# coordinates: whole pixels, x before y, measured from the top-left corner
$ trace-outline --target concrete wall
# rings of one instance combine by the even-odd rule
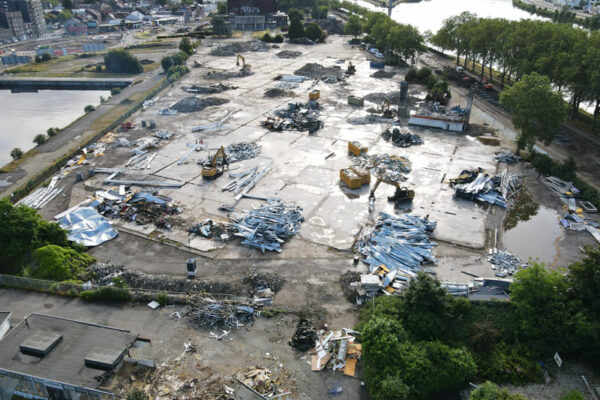
[[[409,124],[429,127],[436,128],[458,132],[462,132],[464,127],[464,122],[458,122],[448,121],[437,119],[426,118],[414,115],[409,118]]]

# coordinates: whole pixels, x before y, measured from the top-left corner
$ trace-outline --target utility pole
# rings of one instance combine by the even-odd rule
[[[393,4],[394,0],[388,0],[388,17],[392,18],[391,17],[393,7]]]

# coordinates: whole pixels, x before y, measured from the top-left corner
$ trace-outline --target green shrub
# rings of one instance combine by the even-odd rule
[[[184,65],[187,60],[190,56],[186,53],[182,52],[178,52],[178,53],[172,56],[167,56],[162,58],[161,63],[162,69],[163,67],[164,72],[168,72],[170,68],[175,66]]]
[[[471,392],[470,396],[470,400],[527,400],[526,396],[519,394],[512,394],[507,391],[507,389],[501,389],[495,384],[489,381],[482,384],[475,390]]]
[[[262,41],[268,43],[272,43],[273,39],[271,35],[267,32],[265,32],[265,34],[259,39]]]
[[[10,154],[12,159],[15,160],[21,159],[24,153],[21,149],[17,147],[12,149]]]
[[[167,78],[170,82],[174,82],[180,78],[182,76],[189,72],[189,69],[184,65],[178,65],[170,67],[167,73]]]
[[[305,34],[307,38],[316,42],[324,42],[324,41],[327,36],[326,32],[322,30],[320,26],[319,25],[315,23],[310,23],[305,29]]]
[[[95,68],[96,72],[98,73],[102,72],[103,68],[102,65],[96,65]]]
[[[127,283],[123,277],[119,276],[115,277],[113,277],[112,280],[113,285],[118,288],[126,288],[128,287]]]
[[[111,95],[113,95],[113,96],[121,93],[121,88],[117,87],[113,87],[111,90]]]
[[[107,72],[116,73],[120,73],[137,74],[143,72],[143,67],[137,58],[125,50],[123,49],[116,49],[108,52],[104,57],[104,62]]]
[[[294,19],[291,23],[288,32],[288,37],[291,39],[301,38],[306,36],[304,28],[302,22],[298,19]]]
[[[130,301],[132,297],[130,291],[124,288],[110,287],[104,287],[97,289],[89,290],[81,292],[81,296],[84,300],[91,301],[123,302]]]
[[[127,396],[126,400],[148,400],[148,395],[143,391],[139,389],[133,389],[132,391],[127,394]],[[218,3],[221,4],[223,3]]]
[[[585,398],[580,392],[576,390],[573,390],[569,392],[560,397],[560,400],[585,400]]]
[[[161,305],[159,306],[165,307],[168,303],[168,295],[166,292],[162,291],[160,292],[158,292],[156,296],[156,301]]]
[[[194,46],[189,39],[190,38],[185,37],[183,38],[182,38],[179,44],[179,50],[191,56],[194,52]]]
[[[284,42],[284,38],[281,34],[277,34],[273,39],[273,43],[282,43]]]
[[[55,127],[52,127],[47,129],[47,135],[50,137],[56,136],[59,132],[60,134],[60,129]]]
[[[92,105],[86,105],[84,108],[84,112],[87,113],[95,111],[96,108]]]
[[[46,142],[47,139],[46,135],[42,134],[39,134],[34,137],[33,142],[37,144],[38,145],[40,145]]]
[[[85,253],[80,253],[74,250],[54,245],[46,245],[36,250],[32,253],[33,257],[32,270],[31,276],[34,278],[55,281],[61,281],[77,279],[85,272],[85,268],[93,262],[94,258]]]

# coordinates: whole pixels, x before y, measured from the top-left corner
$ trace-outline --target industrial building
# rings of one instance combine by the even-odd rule
[[[232,13],[236,15],[263,15],[277,13],[276,0],[228,0],[227,3],[229,13]]]
[[[9,399],[16,395],[20,398],[47,399],[117,399],[112,393],[102,389],[109,371],[117,372],[124,361],[139,362],[143,365],[154,365],[150,362],[134,357],[127,359],[128,355],[134,353],[133,348],[139,347],[138,335],[125,330],[40,314],[31,314],[6,334],[0,342],[0,398]],[[137,355],[143,352],[135,351]]]

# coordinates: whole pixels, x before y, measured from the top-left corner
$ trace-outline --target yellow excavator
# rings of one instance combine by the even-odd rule
[[[251,68],[251,65],[245,63],[245,59],[243,55],[239,54],[237,54],[236,62],[236,66],[240,66],[240,58],[242,62],[242,66],[241,71],[244,72],[249,72]]]
[[[202,172],[202,176],[204,179],[211,180],[215,179],[223,174],[224,170],[228,169],[229,165],[226,155],[225,150],[223,146],[222,145],[218,151],[215,154],[210,161],[206,162],[203,166]]]
[[[415,196],[415,191],[403,186],[397,181],[392,181],[381,176],[379,176],[375,184],[370,192],[369,198],[374,200],[376,191],[381,182],[383,182],[393,186],[396,188],[395,194],[392,196],[388,196],[388,201],[392,201],[398,203],[412,201]]]

